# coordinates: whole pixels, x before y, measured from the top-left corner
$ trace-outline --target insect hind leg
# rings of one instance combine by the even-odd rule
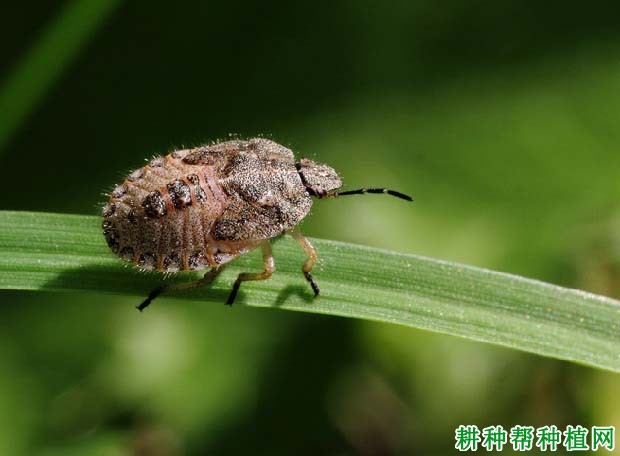
[[[211,284],[219,275],[225,267],[221,266],[217,268],[213,268],[206,273],[202,279],[193,282],[170,285],[162,285],[152,290],[144,301],[138,306],[135,307],[142,312],[145,308],[149,306],[154,299],[163,293],[166,293],[170,291],[177,291],[190,289]]]
[[[267,239],[262,245],[264,271],[260,273],[242,273],[237,277],[230,294],[225,304],[231,307],[234,302],[238,293],[241,283],[245,281],[267,280],[275,271],[275,262],[272,254],[271,245]]]
[[[318,257],[317,252],[307,238],[305,238],[297,228],[289,231],[289,235],[290,233],[300,245],[304,251],[308,256],[302,267],[302,271],[306,279],[309,283],[313,291],[315,296],[319,296],[320,291],[311,274],[312,269]]]

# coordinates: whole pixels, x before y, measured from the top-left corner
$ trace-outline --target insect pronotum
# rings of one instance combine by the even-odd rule
[[[291,234],[308,256],[301,269],[315,295],[320,294],[311,272],[318,255],[310,242],[299,232],[297,226],[308,213],[313,203],[312,196],[320,199],[369,193],[388,194],[412,202],[411,196],[390,189],[368,188],[339,192],[342,182],[335,170],[328,166],[305,158],[296,161],[291,150],[268,139],[256,138],[247,140],[234,140],[196,148],[175,151],[168,155],[151,160],[147,165],[133,172],[112,191],[109,201],[103,209],[103,232],[109,247],[123,259],[146,271],[174,272],[189,270],[207,270],[203,278],[194,282],[161,286],[151,291],[137,309],[143,310],[160,294],[174,290],[194,288],[212,283],[229,261],[261,246],[264,270],[258,273],[240,273],[225,304],[232,305],[242,282],[268,279],[276,269],[269,240],[281,234]]]

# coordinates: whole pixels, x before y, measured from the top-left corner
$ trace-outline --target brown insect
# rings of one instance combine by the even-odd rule
[[[325,198],[368,193],[382,193],[413,201],[410,196],[388,189],[364,189],[336,192],[343,185],[340,178],[332,167],[304,158],[296,162],[292,150],[267,139],[255,138],[248,140],[234,140],[197,148],[176,151],[164,157],[158,157],[129,175],[124,182],[115,188],[103,210],[103,232],[109,247],[122,258],[147,271],[171,272],[209,269],[201,280],[189,283],[161,286],[153,290],[137,309],[142,310],[164,291],[194,288],[212,283],[229,261],[260,246],[263,254],[263,273],[240,273],[225,304],[232,305],[242,282],[267,279],[276,270],[269,240],[283,233],[292,235],[308,256],[301,268],[316,297],[320,292],[311,274],[317,255],[315,249],[296,227],[308,213],[313,203],[312,197]]]

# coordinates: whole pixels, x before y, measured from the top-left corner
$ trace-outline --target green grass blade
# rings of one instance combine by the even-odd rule
[[[237,302],[249,305],[344,316],[400,324],[465,337],[620,372],[620,302],[612,299],[516,276],[427,258],[319,239],[313,240],[322,260],[314,275],[323,293],[315,300],[300,271],[303,255],[293,241],[283,238],[274,248],[278,271],[270,280],[244,284]],[[0,289],[66,291],[79,290],[134,295],[137,304],[154,285],[161,283],[161,275],[140,273],[124,265],[105,245],[97,217],[58,214],[0,211]],[[178,296],[223,305],[235,275],[241,269],[260,270],[260,258],[254,253],[235,261],[213,286],[184,293]],[[186,273],[167,279],[171,281],[191,280],[192,274]],[[156,312],[157,306],[165,304],[163,298],[147,311]]]

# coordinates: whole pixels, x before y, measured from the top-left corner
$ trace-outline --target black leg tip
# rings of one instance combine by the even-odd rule
[[[135,307],[141,312],[143,312],[143,310],[151,304],[153,298],[151,297],[152,293],[139,305]]]
[[[316,298],[320,293],[320,291],[312,276],[310,272],[304,272],[304,275],[306,279],[310,284]]]
[[[234,302],[236,299],[238,291],[240,286],[240,282],[235,282],[233,288],[230,293],[226,302],[225,305],[230,306],[232,306]]]
[[[165,287],[163,286],[155,289],[151,291],[147,297],[140,305],[136,306],[136,310],[137,309],[141,312],[147,307],[151,304],[152,301],[164,291]]]

